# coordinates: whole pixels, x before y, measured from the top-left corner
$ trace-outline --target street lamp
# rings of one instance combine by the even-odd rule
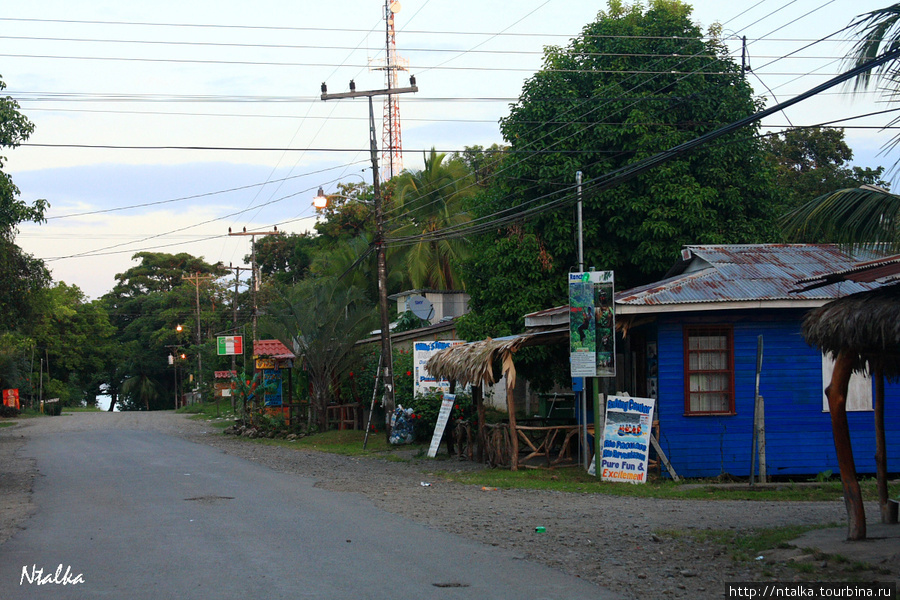
[[[313,205],[317,210],[321,210],[327,207],[328,203],[328,198],[325,194],[323,188],[320,186],[318,189],[317,195],[313,198]]]

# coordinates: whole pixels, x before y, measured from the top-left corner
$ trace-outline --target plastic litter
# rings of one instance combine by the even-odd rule
[[[389,442],[394,445],[400,445],[412,443],[414,440],[414,428],[411,416],[414,411],[411,409],[404,409],[400,404],[395,410],[391,418],[391,430]]]
[[[546,532],[546,528],[543,526],[539,526],[535,527],[535,532],[538,533],[544,533]]]
[[[495,491],[499,489],[496,487],[492,487],[482,486],[482,491]]]
[[[420,484],[423,487],[429,487],[432,485],[431,483],[422,481]]]

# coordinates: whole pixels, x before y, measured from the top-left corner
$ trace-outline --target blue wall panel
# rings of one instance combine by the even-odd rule
[[[829,413],[823,411],[821,355],[801,338],[800,329],[803,312],[795,310],[774,311],[711,311],[704,313],[674,313],[660,316],[657,324],[659,363],[659,396],[657,413],[660,421],[661,444],[679,475],[690,477],[713,477],[724,473],[744,477],[750,473],[757,342],[757,337],[762,334],[764,345],[760,392],[765,401],[766,449],[768,474],[776,476],[809,475],[827,470],[838,471]],[[732,325],[734,331],[736,414],[732,416],[684,416],[684,377],[683,326],[696,324]],[[848,412],[857,472],[875,473],[874,413],[870,411]],[[886,388],[885,416],[889,472],[900,473],[900,386],[888,384]]]

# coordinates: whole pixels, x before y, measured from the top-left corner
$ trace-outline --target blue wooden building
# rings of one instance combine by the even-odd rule
[[[709,477],[729,474],[746,478],[750,472],[758,338],[763,337],[763,359],[758,393],[764,397],[767,470],[770,477],[811,475],[838,468],[824,388],[830,378],[831,360],[809,346],[800,335],[801,323],[807,311],[842,296],[877,287],[878,283],[843,282],[796,294],[798,280],[848,268],[872,255],[849,255],[834,245],[700,245],[684,247],[681,258],[662,281],[616,294],[617,323],[627,332],[620,352],[617,388],[638,396],[657,398],[660,444],[680,476]],[[848,413],[857,472],[875,473],[875,444],[872,382],[860,376],[852,388]],[[887,385],[885,416],[889,473],[900,473],[900,385]]]

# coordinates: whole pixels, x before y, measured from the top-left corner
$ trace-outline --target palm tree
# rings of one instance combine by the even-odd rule
[[[876,186],[866,185],[857,188],[842,189],[821,195],[782,218],[783,230],[789,239],[810,242],[828,241],[856,247],[883,244],[895,251],[900,251],[900,196]],[[847,56],[847,62],[854,67],[860,66],[882,54],[900,49],[900,2],[861,15],[853,25],[860,38]],[[876,84],[888,102],[900,100],[900,64],[892,61],[858,75],[854,82],[855,90],[862,91]],[[896,136],[887,144],[886,149],[891,149],[900,144],[900,136]],[[900,123],[899,118],[889,123],[888,128]]]
[[[356,342],[366,336],[376,325],[375,313],[359,289],[353,287],[343,286],[334,278],[304,279],[293,287],[278,291],[281,297],[267,308],[267,315],[262,324],[263,329],[271,332],[289,347],[294,347],[303,362],[308,374],[313,396],[311,403],[321,432],[327,427],[327,407],[331,397],[331,387],[338,377],[348,370],[356,355]]]
[[[843,189],[819,196],[785,216],[782,221],[782,228],[788,238],[794,241],[838,243],[850,247],[862,247],[880,245],[893,251],[900,251],[900,196],[875,186],[865,185],[858,188]]]
[[[471,174],[461,161],[442,162],[447,155],[432,150],[425,160],[424,170],[418,171],[406,171],[399,176],[396,195],[397,203],[394,215],[388,214],[389,223],[404,220],[404,224],[394,229],[389,236],[388,243],[407,247],[406,264],[410,280],[414,288],[453,289],[464,289],[464,284],[457,269],[458,262],[468,254],[467,241],[461,238],[423,239],[420,236],[469,222],[470,218],[464,209],[463,202],[475,189],[471,181]]]
[[[140,372],[124,381],[121,387],[121,393],[131,401],[125,405],[135,409],[143,405],[143,410],[150,410],[151,403],[155,403],[161,396],[161,384],[147,372]]]

